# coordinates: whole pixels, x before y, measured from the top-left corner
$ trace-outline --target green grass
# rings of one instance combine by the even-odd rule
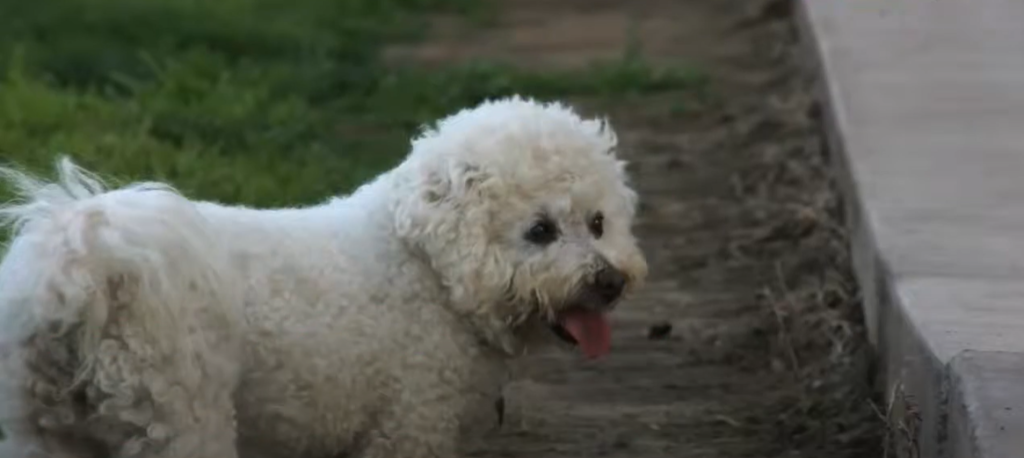
[[[547,99],[589,96],[610,98],[690,87],[701,80],[688,70],[655,70],[630,51],[620,59],[573,72],[537,73],[485,62],[462,63],[441,69],[391,68],[379,60],[380,47],[389,42],[416,39],[426,13],[443,11],[485,17],[487,7],[474,0],[53,0],[42,2],[0,0],[0,160],[47,172],[56,154],[68,154],[89,168],[124,180],[153,179],[170,181],[193,197],[262,206],[294,205],[315,202],[346,191],[397,162],[407,151],[409,137],[424,123],[487,98],[517,93]]]

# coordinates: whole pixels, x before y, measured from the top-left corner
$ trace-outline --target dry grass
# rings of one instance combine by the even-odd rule
[[[811,117],[814,102],[798,82],[789,94],[791,98],[777,101],[777,116],[769,116],[750,130],[769,128],[785,139],[769,148],[753,149],[757,165],[737,175],[738,187],[751,214],[760,215],[763,221],[754,233],[733,248],[743,256],[774,260],[774,271],[761,296],[769,332],[776,335],[771,352],[776,357],[786,361],[796,380],[793,393],[778,400],[778,427],[781,438],[794,444],[820,442],[823,437],[830,437],[826,442],[844,446],[848,452],[876,450],[885,430],[873,407],[874,392],[871,384],[873,355],[862,324],[861,298],[851,267],[848,236],[844,228],[841,197],[819,135],[809,134],[818,126]]]

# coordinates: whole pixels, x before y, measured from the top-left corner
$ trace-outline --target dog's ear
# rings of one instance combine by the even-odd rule
[[[431,197],[438,197],[447,204],[459,206],[464,206],[472,203],[482,190],[491,177],[478,166],[472,164],[457,162],[448,166],[445,170],[429,175],[426,183],[433,191]]]
[[[502,250],[497,248],[489,235],[495,212],[500,211],[494,204],[502,200],[496,197],[503,192],[498,177],[473,164],[455,162],[443,166],[420,169],[403,189],[394,212],[396,233],[405,245],[427,261],[449,293],[450,307],[473,322],[484,338],[511,353],[516,351],[517,342],[507,325],[507,314],[499,310],[513,272],[511,264],[504,259]]]
[[[491,177],[477,165],[459,162],[429,167],[421,167],[414,169],[413,173],[405,178],[394,213],[396,230],[400,238],[414,245],[423,245],[432,234],[452,234],[459,228],[453,227],[466,217],[473,216],[465,214],[485,209],[479,203],[487,183]]]

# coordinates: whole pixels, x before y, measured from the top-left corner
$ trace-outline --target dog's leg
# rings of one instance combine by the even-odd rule
[[[135,297],[115,291],[106,295],[108,315],[102,328],[95,330],[98,334],[96,347],[83,352],[85,324],[42,326],[18,344],[5,345],[0,353],[3,408],[2,413],[10,451],[0,458],[230,458],[236,457],[233,394],[236,382],[237,356],[230,338],[213,329],[197,326],[181,337],[181,345],[168,347],[139,323],[131,300],[124,302],[114,299]],[[129,282],[112,282],[108,288],[125,288]]]
[[[17,356],[20,367],[4,364],[16,370],[4,373],[6,396],[17,399],[17,404],[7,411],[5,451],[0,458],[108,458],[112,457],[165,458],[235,458],[235,431],[232,398],[233,384],[203,375],[215,363],[226,363],[210,359],[196,362],[202,367],[197,375],[185,367],[160,364],[172,358],[162,358],[144,338],[108,338],[103,340],[101,353],[86,375],[76,377],[75,368],[79,365],[74,349],[77,341],[73,336],[39,332],[26,342]],[[111,334],[124,334],[111,328]],[[15,363],[15,359],[7,359],[4,363]]]
[[[394,429],[387,429],[380,432],[371,439],[363,453],[359,454],[357,458],[456,458],[457,442],[457,428],[446,426],[442,424],[435,424],[428,427],[408,425],[401,425]]]
[[[367,446],[362,454],[357,454],[357,458],[455,458],[458,454],[458,448],[460,437],[460,422],[466,400],[458,383],[452,384],[431,376],[406,378],[404,386],[405,392],[402,400],[379,425],[379,430],[371,433]]]
[[[96,419],[90,422],[90,429],[116,452],[115,456],[157,458],[234,458],[236,433],[233,399],[235,384],[231,368],[237,364],[229,352],[217,352],[214,347],[192,354],[193,366],[168,363],[174,358],[163,354],[143,339],[122,339],[105,340],[108,347],[101,350],[89,388],[89,399],[95,403]]]

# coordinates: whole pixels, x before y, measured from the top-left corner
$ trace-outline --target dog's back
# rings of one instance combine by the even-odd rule
[[[189,451],[224,450],[218,457],[234,456],[231,397],[238,370],[236,315],[241,298],[218,241],[192,203],[165,186],[147,183],[107,192],[98,180],[65,159],[59,165],[60,180],[51,184],[10,169],[0,169],[0,174],[19,191],[20,200],[0,208],[0,216],[13,230],[13,238],[0,266],[0,425],[7,437],[0,458],[32,456],[123,456],[145,451],[147,456],[197,456]],[[202,430],[209,442],[200,444],[175,440],[184,431]]]

